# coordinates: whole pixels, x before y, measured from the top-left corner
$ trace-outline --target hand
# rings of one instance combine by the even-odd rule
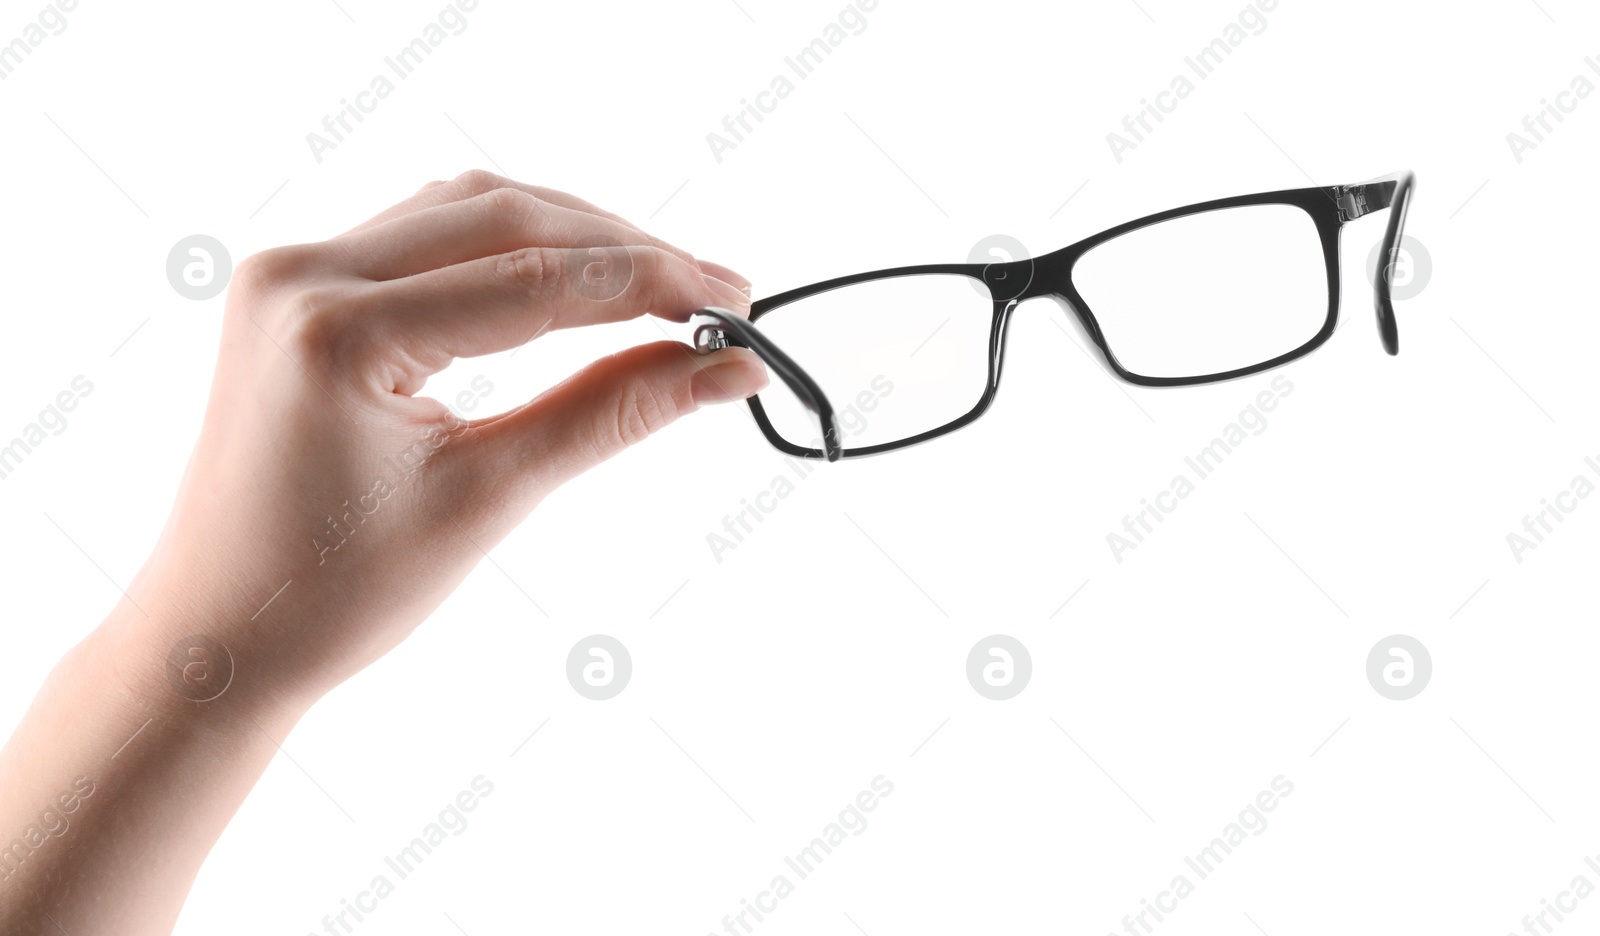
[[[704,357],[673,341],[648,344],[605,358],[512,412],[464,423],[437,401],[415,396],[426,378],[458,358],[509,349],[554,329],[654,314],[681,321],[708,303],[748,313],[747,282],[725,268],[703,262],[576,198],[478,172],[435,184],[350,232],[323,243],[270,250],[244,261],[231,284],[216,375],[204,424],[169,521],[150,559],[105,623],[61,660],[0,756],[0,830],[23,833],[0,856],[0,932],[169,933],[201,863],[294,724],[316,699],[402,641],[493,546],[555,487],[704,404],[742,399],[766,385],[766,370],[750,351],[728,348]],[[193,654],[191,634],[226,652],[212,659]]]
[[[654,314],[680,322],[704,304],[748,313],[747,281],[728,270],[696,259],[578,198],[473,171],[449,183],[435,183],[355,229],[325,242],[270,250],[242,262],[229,291],[222,345],[204,427],[161,544],[130,593],[150,615],[137,620],[143,644],[165,653],[174,640],[199,632],[229,647],[236,667],[230,694],[313,699],[390,650],[433,610],[485,554],[557,486],[704,404],[743,399],[765,386],[766,373],[758,358],[739,348],[703,356],[676,342],[649,343],[606,358],[512,412],[464,423],[438,401],[413,395],[451,360],[511,349],[552,330]],[[252,622],[260,606],[286,581],[292,583]],[[596,241],[618,246],[586,251]]]

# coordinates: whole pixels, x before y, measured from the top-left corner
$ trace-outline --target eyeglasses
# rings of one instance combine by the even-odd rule
[[[695,342],[702,352],[733,344],[755,351],[782,379],[793,395],[769,389],[748,402],[767,440],[786,454],[831,460],[885,452],[925,441],[967,425],[987,411],[998,389],[1010,313],[1027,298],[1049,297],[1061,303],[1116,377],[1141,386],[1179,386],[1227,380],[1267,370],[1307,354],[1327,341],[1337,327],[1340,298],[1339,235],[1344,225],[1377,210],[1392,209],[1382,244],[1383,266],[1374,280],[1379,337],[1389,355],[1399,351],[1391,288],[1415,176],[1409,170],[1360,183],[1245,195],[1172,209],[1122,224],[1040,257],[1002,262],[911,266],[850,275],[794,289],[754,302],[747,322],[723,310],[705,309]]]

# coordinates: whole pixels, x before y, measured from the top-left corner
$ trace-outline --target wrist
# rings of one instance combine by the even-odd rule
[[[131,590],[99,627],[62,657],[0,757],[0,826],[13,831],[40,822],[41,809],[50,810],[50,833],[25,840],[0,888],[0,931],[47,931],[40,918],[47,912],[64,932],[168,933],[201,862],[310,702],[269,690],[265,681],[247,679],[245,668],[202,659],[186,681],[169,660],[174,645],[187,654],[190,642],[181,638],[189,618],[145,588]],[[150,860],[152,842],[159,843],[159,860]]]
[[[96,630],[72,651],[64,665],[75,670],[78,679],[92,679],[116,692],[112,703],[149,718],[194,718],[218,730],[232,730],[241,726],[277,724],[289,729],[316,700],[318,693],[285,685],[273,667],[264,666],[247,629],[233,622],[250,623],[248,614],[220,597],[220,591],[192,581],[177,581],[152,575],[149,567]]]

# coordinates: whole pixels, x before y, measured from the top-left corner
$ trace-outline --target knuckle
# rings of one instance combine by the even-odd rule
[[[481,202],[484,210],[490,219],[509,223],[520,230],[535,212],[539,210],[538,199],[522,190],[514,188],[497,188],[477,197]]]
[[[665,398],[648,384],[636,381],[630,383],[619,396],[615,419],[615,436],[622,445],[631,446],[640,442],[673,421],[677,412],[673,402]]]
[[[543,292],[552,284],[559,281],[561,274],[561,261],[558,252],[535,247],[521,249],[499,256],[496,262],[495,275],[499,280],[528,293],[537,295]]]
[[[288,346],[298,360],[307,362],[306,366],[319,365],[347,366],[354,360],[362,339],[360,322],[368,320],[358,316],[346,315],[347,298],[341,291],[327,287],[312,287],[299,291],[286,301]]]
[[[309,265],[309,251],[304,247],[292,246],[269,249],[246,257],[236,268],[233,275],[233,284],[237,290],[251,297],[258,298],[281,288],[304,273]]]
[[[487,193],[507,186],[508,180],[493,172],[480,169],[473,169],[462,173],[455,180],[454,184],[466,195],[470,197]]]

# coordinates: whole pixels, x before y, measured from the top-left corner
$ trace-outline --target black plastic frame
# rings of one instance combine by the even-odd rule
[[[844,276],[793,289],[753,302],[750,324],[784,305],[838,288],[881,279],[930,274],[964,275],[986,286],[993,303],[988,364],[989,372],[984,394],[969,412],[939,427],[896,442],[839,450],[837,427],[824,419],[825,450],[796,446],[777,433],[756,395],[747,402],[762,432],[775,447],[788,454],[816,458],[861,457],[910,446],[958,429],[980,417],[992,405],[999,383],[1010,316],[1018,304],[1030,298],[1050,297],[1066,304],[1076,316],[1110,371],[1121,380],[1144,386],[1186,386],[1228,380],[1268,370],[1308,354],[1326,342],[1337,328],[1341,297],[1340,232],[1347,223],[1375,211],[1392,208],[1382,246],[1383,268],[1375,279],[1375,308],[1380,339],[1389,355],[1398,354],[1398,333],[1392,298],[1392,274],[1415,181],[1413,172],[1404,171],[1359,183],[1266,192],[1207,201],[1152,214],[1106,230],[1043,256],[1002,263],[952,263],[900,267]],[[1106,340],[1092,309],[1079,293],[1071,275],[1076,264],[1086,252],[1124,234],[1165,221],[1215,210],[1260,205],[1289,205],[1305,210],[1315,225],[1325,258],[1329,306],[1322,328],[1300,347],[1253,365],[1217,373],[1185,377],[1153,377],[1130,372],[1119,361]],[[734,328],[731,342],[753,348],[766,359],[769,352],[783,353],[763,337],[766,350],[749,344],[749,336]],[[821,398],[815,401],[803,399],[809,408],[831,410],[816,383],[801,371],[798,376]],[[799,368],[784,354],[785,367]],[[755,332],[741,320],[742,332]]]
[[[779,376],[804,405],[816,415],[822,427],[823,450],[806,450],[817,453],[813,457],[824,457],[831,462],[842,458],[841,440],[834,411],[822,388],[783,351],[746,321],[727,309],[705,306],[694,314],[712,321],[698,325],[695,335],[697,349],[705,353],[729,346],[743,347],[757,354],[769,368]],[[770,432],[770,423],[763,423],[763,432]]]

